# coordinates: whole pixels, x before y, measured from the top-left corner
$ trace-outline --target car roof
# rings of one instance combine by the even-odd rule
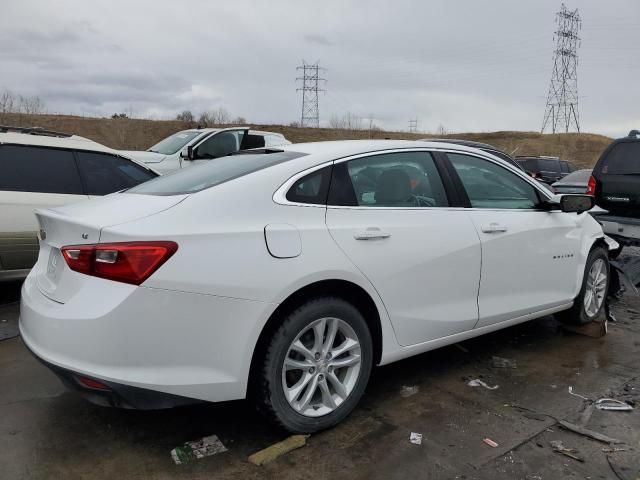
[[[210,133],[227,131],[244,130],[249,130],[249,133],[254,134],[263,135],[267,134],[280,136],[284,138],[284,135],[281,133],[267,131],[257,130],[253,130],[248,127],[240,126],[235,127],[219,128],[196,128],[183,130],[175,133],[186,132],[193,132]]]
[[[309,155],[303,159],[313,158],[313,165],[318,165],[326,161],[354,155],[370,153],[387,150],[404,149],[437,149],[486,155],[513,169],[518,169],[506,161],[476,148],[458,144],[417,140],[340,140],[336,141],[327,141],[291,144],[274,147],[280,150],[298,152]]]
[[[476,148],[485,149],[489,149],[493,150],[500,151],[499,149],[492,145],[480,142],[470,140],[460,139],[448,139],[428,138],[420,139],[420,141],[431,142],[435,142],[456,144],[463,145]]]
[[[5,144],[45,147],[71,149],[92,152],[107,153],[124,158],[156,173],[155,170],[144,163],[131,158],[119,151],[111,148],[82,136],[75,135],[65,136],[51,136],[26,133],[10,132],[0,132],[0,145]]]

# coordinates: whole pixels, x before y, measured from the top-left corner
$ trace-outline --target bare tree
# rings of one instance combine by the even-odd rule
[[[360,117],[350,112],[346,112],[342,117],[340,117],[334,114],[330,117],[329,123],[330,127],[335,129],[350,130],[350,131],[357,130],[362,130],[363,126],[363,119]]]
[[[437,135],[442,136],[448,135],[450,133],[442,123],[440,123],[436,131]]]
[[[11,113],[15,111],[16,101],[16,96],[10,90],[5,90],[0,96],[0,113]]]
[[[192,122],[194,121],[194,117],[193,113],[189,110],[184,110],[176,116],[176,120],[186,122]]]
[[[218,108],[213,110],[203,112],[198,119],[198,123],[204,126],[218,125],[222,125],[232,123],[232,117],[230,113],[223,107]]]

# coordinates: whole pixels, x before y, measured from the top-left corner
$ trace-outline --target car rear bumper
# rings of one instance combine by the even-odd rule
[[[53,301],[40,292],[31,273],[23,283],[20,316],[20,331],[24,342],[35,355],[66,379],[77,384],[77,375],[94,379],[110,387],[113,393],[90,392],[109,399],[106,403],[127,406],[144,405],[143,394],[132,396],[127,388],[157,392],[190,399],[216,402],[244,398],[253,350],[263,323],[259,321],[273,309],[268,303],[142,287],[127,289],[110,288],[111,281],[87,282],[86,288],[63,304]]]
[[[604,233],[614,239],[623,246],[640,246],[640,219],[622,217],[602,214],[600,215],[594,215],[594,217],[601,225]]]
[[[41,363],[52,371],[62,382],[69,389],[77,392],[90,402],[98,405],[130,409],[148,410],[169,408],[197,403],[201,403],[199,400],[131,386],[108,381],[95,379],[74,371],[63,368],[48,362],[29,349],[32,355]],[[94,385],[88,384],[87,380],[91,381]]]

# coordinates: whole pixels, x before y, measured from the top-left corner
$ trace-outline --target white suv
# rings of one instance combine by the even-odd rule
[[[25,277],[36,261],[39,249],[37,236],[38,224],[33,212],[35,208],[59,206],[104,195],[134,186],[158,176],[152,169],[132,160],[105,146],[82,137],[34,128],[0,127],[0,280],[17,280]]]
[[[247,127],[233,127],[223,129],[205,128],[180,131],[162,140],[145,151],[127,151],[123,153],[152,167],[160,173],[163,174],[186,167],[201,164],[209,160],[221,157],[237,151],[255,148],[268,148],[291,144],[282,134],[271,132],[249,130]]]

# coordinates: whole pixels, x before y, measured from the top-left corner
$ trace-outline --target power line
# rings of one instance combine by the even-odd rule
[[[302,76],[296,78],[296,81],[302,81],[302,87],[297,89],[297,91],[302,91],[302,103],[300,127],[310,127],[319,128],[319,106],[318,93],[325,90],[319,87],[320,82],[326,82],[326,79],[319,77],[319,71],[325,71],[326,69],[319,67],[318,63],[314,64],[307,64],[303,59],[303,64],[295,69],[302,72]]]
[[[550,125],[552,133],[563,130],[567,134],[573,125],[579,134],[580,130],[578,106],[577,71],[578,58],[577,51],[580,41],[578,33],[581,28],[581,20],[578,10],[570,11],[562,3],[560,11],[556,15],[556,20],[558,27],[555,33],[556,48],[554,52],[554,63],[541,132],[544,133],[545,129]]]

